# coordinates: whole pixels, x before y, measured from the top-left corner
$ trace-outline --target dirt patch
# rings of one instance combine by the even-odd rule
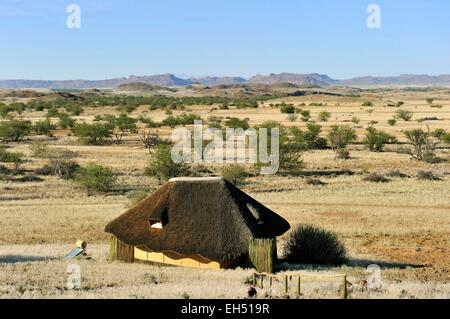
[[[411,235],[397,236],[390,235],[382,236],[366,236],[361,246],[357,247],[356,250],[364,254],[368,254],[378,260],[389,262],[401,263],[409,265],[415,265],[418,267],[407,267],[410,273],[412,271],[417,279],[425,281],[431,281],[450,282],[450,275],[449,271],[450,267],[450,238],[449,234],[442,235],[422,234],[409,234]]]

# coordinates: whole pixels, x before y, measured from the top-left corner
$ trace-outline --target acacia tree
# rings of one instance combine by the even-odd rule
[[[435,157],[435,151],[436,147],[441,141],[437,131],[431,133],[428,126],[426,131],[419,129],[408,130],[404,132],[405,136],[413,146],[413,153],[410,155],[415,159],[421,161],[425,160],[429,160]]]
[[[17,152],[8,152],[4,147],[0,147],[0,162],[7,163],[12,163],[14,166],[14,170],[17,171],[19,170],[21,164],[22,165],[25,161],[25,156],[23,153]]]
[[[151,153],[153,149],[154,149],[160,145],[168,145],[172,144],[170,140],[165,138],[160,137],[157,132],[156,132],[151,129],[147,129],[140,132],[139,137],[144,147],[145,148]]]
[[[74,126],[73,131],[76,136],[83,142],[90,144],[100,144],[104,143],[105,139],[111,136],[112,132],[111,133],[111,128],[108,124],[100,123],[96,123],[90,124],[86,123],[82,123]]]
[[[380,131],[371,126],[366,129],[366,133],[363,142],[370,151],[375,152],[382,152],[384,148],[385,144],[391,143],[395,143],[397,139],[393,136],[382,131]]]
[[[31,122],[22,120],[11,119],[10,121],[0,122],[0,140],[4,142],[16,142],[20,141],[31,133]]]
[[[108,115],[98,118],[105,120],[107,124],[111,131],[111,134],[114,136],[116,144],[120,144],[124,136],[128,135],[130,133],[136,133],[137,131],[136,119],[131,117],[124,113],[122,113],[117,117],[113,115]]]
[[[349,126],[345,126],[333,125],[328,135],[328,139],[333,150],[337,153],[337,158],[344,159],[349,158],[349,152],[347,148],[348,144],[356,140],[357,136],[355,130]]]
[[[297,172],[303,165],[303,153],[307,148],[302,132],[294,129],[289,130],[278,122],[274,121],[267,121],[256,127],[256,128],[261,135],[260,129],[267,129],[267,154],[270,154],[271,150],[271,133],[273,129],[279,129],[279,171],[285,173],[291,174]],[[255,165],[258,169],[262,167],[262,163],[259,162]]]
[[[169,179],[175,177],[183,176],[189,174],[190,170],[190,166],[185,163],[174,163],[172,159],[171,153],[171,149],[169,145],[158,145],[155,150],[145,170],[144,174],[147,176],[151,176],[157,178],[161,182],[167,181]]]
[[[43,120],[35,122],[32,128],[32,129],[36,134],[41,135],[45,135],[49,137],[51,137],[53,136],[52,132],[56,127],[51,121],[50,119],[46,119],[44,120]]]

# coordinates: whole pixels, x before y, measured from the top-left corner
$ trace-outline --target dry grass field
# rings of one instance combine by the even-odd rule
[[[184,111],[174,111],[174,115],[191,111],[206,119],[209,115],[249,118],[252,126],[268,120],[280,121],[286,126],[306,127],[301,120],[289,122],[286,115],[269,105],[283,101],[311,111],[312,120],[325,110],[331,113],[330,121],[321,123],[325,135],[331,125],[338,124],[354,126],[360,141],[370,121],[376,128],[396,136],[401,142],[380,153],[370,152],[358,143],[350,146],[351,160],[336,160],[332,150],[317,150],[304,152],[303,176],[250,176],[242,189],[289,221],[292,226],[304,223],[317,225],[337,233],[348,249],[351,258],[349,264],[341,267],[328,267],[283,265],[288,269],[281,272],[319,275],[318,279],[304,279],[302,298],[339,298],[340,282],[326,276],[346,273],[351,282],[349,298],[450,298],[450,154],[449,146],[438,149],[438,155],[448,161],[436,164],[416,161],[396,149],[407,146],[402,131],[413,128],[450,129],[450,89],[443,88],[425,92],[396,89],[362,91],[361,97],[311,95],[266,101],[257,109],[211,110],[210,106],[190,106]],[[30,171],[43,166],[46,160],[31,157],[31,141],[46,140],[51,147],[69,149],[77,152],[76,161],[81,165],[91,162],[103,164],[114,169],[119,175],[116,188],[105,194],[89,194],[72,181],[44,175],[42,181],[20,182],[0,180],[0,298],[246,298],[251,269],[243,269],[214,271],[107,262],[108,237],[103,230],[107,222],[124,212],[131,204],[126,192],[138,189],[152,191],[158,187],[157,180],[142,175],[150,155],[140,144],[137,135],[130,135],[119,145],[90,146],[81,144],[64,130],[56,130],[54,139],[34,136],[20,143],[10,143],[11,150],[22,152],[28,156],[23,168]],[[67,262],[62,259],[78,239],[87,240],[90,259],[76,260],[82,271],[82,290],[67,290]],[[382,289],[371,290],[366,287],[366,266],[376,263],[382,268]],[[409,122],[399,120],[395,127],[386,124],[399,108],[386,106],[399,101],[405,102],[400,108],[412,111],[415,117]],[[406,177],[392,177],[388,183],[373,183],[362,179],[370,173],[388,174],[391,170],[400,170]],[[92,122],[95,115],[117,113],[114,107],[87,108],[76,120]],[[149,111],[148,106],[141,106],[130,114],[135,117],[144,114],[159,122],[167,116],[163,110]],[[271,290],[258,291],[258,297],[283,297],[281,282]],[[419,170],[433,172],[441,181],[423,181],[416,177]],[[34,121],[45,118],[45,112],[23,112],[22,117]],[[305,176],[313,172],[326,185],[320,186],[309,185]],[[350,170],[351,174],[328,175],[323,172]],[[440,108],[432,107],[425,100],[431,95]],[[169,135],[170,127],[159,128],[159,134]],[[364,101],[373,101],[374,107],[361,106]],[[326,103],[326,106],[309,106],[310,103]],[[357,125],[350,121],[354,117],[361,119]],[[436,120],[417,121],[421,118],[435,118]],[[278,246],[281,255],[283,237]]]

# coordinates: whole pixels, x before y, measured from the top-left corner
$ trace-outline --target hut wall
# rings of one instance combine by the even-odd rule
[[[249,258],[251,263],[259,272],[263,272],[272,273],[275,271],[275,265],[277,258],[277,252],[276,241],[275,237],[270,239],[252,239],[249,244]]]
[[[236,262],[218,262],[209,260],[196,255],[194,256],[187,256],[174,253],[147,252],[135,247],[134,248],[134,257],[136,260],[153,263],[159,264],[163,264],[195,268],[216,269],[229,268],[233,266]]]
[[[128,245],[124,243],[118,239],[114,236],[111,236],[110,241],[109,261],[121,261],[131,263],[134,261],[134,250],[133,246]]]

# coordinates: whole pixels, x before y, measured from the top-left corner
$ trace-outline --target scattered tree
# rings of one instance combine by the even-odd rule
[[[247,119],[241,119],[234,117],[232,117],[226,121],[225,124],[228,128],[232,128],[234,129],[241,128],[245,130],[249,128],[249,124]]]
[[[25,156],[23,153],[19,152],[11,152],[7,151],[3,146],[1,149],[0,147],[0,162],[7,163],[12,163],[14,166],[14,170],[17,171],[19,170],[21,164],[22,165],[25,161]]]
[[[61,129],[73,128],[75,124],[75,120],[72,119],[69,114],[65,113],[59,113],[58,116],[59,120],[58,125]]]
[[[332,148],[336,153],[338,158],[342,159],[346,159],[350,156],[347,148],[348,144],[356,140],[357,136],[355,130],[348,126],[343,126],[333,125],[328,135],[328,139]]]
[[[282,106],[281,104],[280,111],[281,113],[290,114],[291,114],[295,113],[295,109],[294,105],[290,104],[283,104]]]
[[[157,132],[155,132],[151,129],[147,129],[149,130],[143,130],[139,135],[139,137],[144,147],[145,148],[151,153],[153,149],[161,145],[170,145],[172,144],[170,140],[160,137]]]
[[[20,141],[31,133],[31,122],[22,120],[11,119],[11,120],[0,122],[0,140],[6,143],[9,142],[16,142]]]
[[[409,130],[405,131],[404,134],[409,141],[413,146],[413,153],[410,155],[415,159],[421,161],[425,160],[426,161],[432,160],[435,156],[435,150],[436,146],[440,143],[439,139],[434,137],[429,128],[427,132],[426,132],[421,129],[417,129]]]
[[[107,167],[94,163],[90,163],[85,166],[78,169],[75,176],[75,181],[83,187],[90,193],[94,191],[95,192],[106,192],[110,190],[115,183],[117,177],[113,170]]]
[[[392,118],[387,120],[387,123],[391,126],[395,126],[397,122],[396,118],[394,117]]]
[[[411,120],[414,114],[410,111],[402,109],[401,109],[396,112],[397,117],[407,122]]]
[[[380,131],[371,126],[366,129],[366,133],[363,142],[370,151],[375,152],[382,152],[384,148],[385,144],[391,143],[395,143],[397,141],[395,137],[382,131]]]
[[[43,120],[35,122],[32,128],[33,131],[38,135],[45,135],[51,137],[53,136],[52,132],[56,127],[51,121],[50,119],[46,119],[44,120]]]
[[[331,117],[331,113],[326,111],[323,111],[319,113],[318,117],[321,122],[327,122]]]
[[[171,154],[171,147],[168,145],[158,145],[155,149],[149,162],[145,170],[145,175],[157,178],[160,182],[164,182],[170,179],[170,178],[182,176],[189,174],[190,166],[184,163],[180,163],[178,164],[173,162]]]
[[[73,129],[74,134],[83,142],[87,144],[97,145],[104,143],[106,139],[110,137],[112,133],[110,125],[102,123],[95,123],[91,124],[85,123],[76,124]]]

